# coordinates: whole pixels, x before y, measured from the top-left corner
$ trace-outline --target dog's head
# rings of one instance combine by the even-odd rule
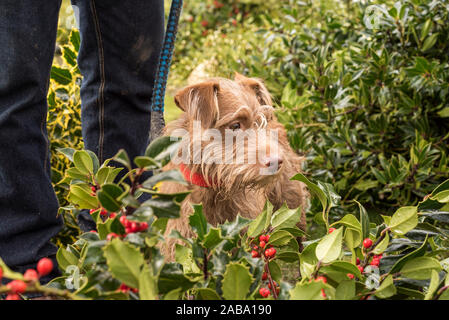
[[[176,130],[169,130],[169,134],[184,137],[176,161],[185,163],[193,173],[197,172],[203,175],[213,188],[226,191],[239,190],[240,188],[255,187],[270,183],[281,170],[285,160],[283,149],[287,142],[285,131],[275,118],[270,94],[260,79],[248,78],[237,74],[234,80],[216,78],[184,88],[175,95],[175,104],[185,112],[177,123]]]

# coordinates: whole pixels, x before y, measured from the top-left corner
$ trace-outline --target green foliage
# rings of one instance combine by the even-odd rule
[[[370,1],[366,2],[302,1],[292,0],[274,3],[253,0],[242,3],[223,1],[224,6],[218,9],[211,1],[193,2],[186,8],[179,38],[172,76],[172,83],[179,85],[198,64],[205,63],[209,74],[231,77],[235,71],[262,78],[272,93],[279,108],[278,117],[286,126],[292,146],[307,157],[306,175],[332,185],[337,193],[343,196],[343,202],[331,209],[331,216],[341,217],[343,207],[349,207],[352,212],[357,212],[357,206],[351,199],[358,200],[374,218],[380,213],[393,213],[402,203],[415,204],[448,176],[448,86],[447,57],[448,12],[444,1]],[[374,5],[379,14],[379,23],[370,29],[366,13],[369,5]],[[239,28],[233,27],[229,11],[234,5],[241,5],[237,19]],[[213,23],[204,28],[199,23],[205,19]],[[318,203],[314,202],[312,211],[317,212]],[[318,216],[313,222],[324,222]],[[249,7],[251,14],[244,16]],[[203,29],[210,31],[200,35]]]
[[[167,219],[179,218],[180,204],[187,194],[163,194],[154,189],[146,188],[138,178],[146,171],[151,170],[154,174],[150,180],[184,183],[182,176],[168,175],[162,171],[166,151],[180,144],[160,137],[147,148],[148,165],[134,169],[126,152],[122,150],[113,158],[100,165],[95,155],[86,151],[62,150],[72,164],[64,179],[69,185],[69,198],[77,209],[89,209],[99,231],[81,234],[75,242],[59,249],[56,257],[64,275],[52,281],[47,289],[30,282],[28,290],[73,299],[263,299],[261,288],[271,288],[269,298],[280,299],[432,299],[446,298],[448,277],[449,243],[448,214],[449,198],[444,196],[449,190],[449,179],[436,188],[431,196],[414,206],[403,206],[381,224],[370,223],[366,232],[374,243],[368,247],[362,245],[363,224],[355,215],[349,214],[331,224],[337,227],[316,239],[302,243],[305,247],[300,254],[297,238],[306,235],[295,226],[300,220],[300,215],[284,206],[273,213],[273,206],[267,201],[264,211],[253,221],[238,216],[236,220],[215,226],[210,225],[203,214],[201,205],[194,205],[189,221],[194,237],[186,239],[174,230],[170,236],[182,241],[184,245],[176,245],[175,262],[165,261],[160,251],[160,243],[167,240],[164,236]],[[116,183],[109,176],[115,177],[117,170],[108,164],[112,160],[122,162],[126,169],[125,177]],[[22,279],[22,275],[12,272],[0,261],[4,274],[13,279]],[[291,270],[300,269],[300,275],[288,279],[284,273],[286,267]],[[324,192],[325,203],[332,203],[333,194]],[[138,201],[144,192],[153,196],[150,200]],[[309,188],[320,190],[319,186],[309,180]],[[363,208],[360,204],[361,219],[366,219]],[[0,287],[0,293],[9,291],[6,287]],[[144,229],[134,227],[145,223]]]
[[[162,137],[151,144],[144,155],[131,160],[123,150],[114,157],[125,169],[109,166],[111,158],[101,165],[93,153],[82,150],[79,89],[81,77],[76,62],[79,39],[78,31],[60,32],[60,50],[52,70],[48,100],[49,106],[48,129],[52,154],[52,178],[66,225],[56,241],[60,248],[56,257],[65,274],[50,284],[52,294],[75,299],[262,299],[259,289],[271,286],[269,299],[449,299],[449,238],[448,121],[448,12],[446,2],[421,0],[344,2],[326,1],[194,0],[187,3],[182,17],[170,79],[171,90],[184,84],[188,77],[196,74],[199,65],[204,65],[206,75],[231,77],[235,71],[263,79],[274,97],[278,119],[286,126],[291,146],[307,158],[305,170],[292,178],[306,183],[312,195],[307,234],[296,227],[301,212],[283,207],[274,212],[270,202],[253,222],[239,216],[235,221],[216,226],[207,223],[199,204],[188,221],[196,236],[186,239],[175,231],[170,235],[184,243],[176,246],[175,262],[165,262],[159,248],[168,220],[179,217],[179,206],[188,193],[162,194],[156,188],[161,181],[185,183],[179,171],[160,171],[178,142]],[[81,233],[74,219],[81,209],[90,209],[99,233]],[[148,229],[129,233],[120,219],[125,216],[133,223],[148,223]],[[12,272],[0,261],[4,274],[20,280],[22,275]],[[145,170],[155,174],[142,184],[136,183]],[[263,250],[259,245],[259,235],[271,235]],[[378,14],[375,18],[365,16],[371,4]],[[273,256],[265,256],[264,249],[272,246],[277,251]],[[362,243],[368,237],[374,242],[370,248],[364,248]],[[301,252],[297,238],[306,237]],[[140,200],[143,193],[151,195],[150,200]],[[125,177],[117,182],[117,176],[123,169]],[[80,286],[68,288],[77,278]]]

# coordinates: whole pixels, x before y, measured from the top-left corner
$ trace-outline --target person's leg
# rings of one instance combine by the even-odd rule
[[[152,88],[164,35],[164,5],[163,0],[144,1],[140,0],[72,0],[72,4],[79,16],[81,44],[78,60],[79,67],[84,77],[81,88],[82,108],[82,129],[85,148],[96,153],[101,162],[112,157],[121,149],[125,149],[132,160],[137,156],[143,154],[149,142]],[[78,222],[83,231],[95,230],[95,224],[87,211],[83,210],[78,216]],[[149,175],[141,177],[145,179]]]
[[[84,78],[81,89],[82,107],[82,128],[85,147],[97,154],[101,162],[115,155],[119,149],[126,149],[131,159],[143,154],[149,142],[150,122],[150,107],[153,83],[164,35],[164,5],[163,0],[144,1],[140,0],[72,0],[73,4],[78,7],[80,18],[81,44],[78,61]]]
[[[50,244],[49,240],[58,233],[62,224],[61,219],[57,217],[58,203],[51,184],[49,145],[46,128],[47,104],[47,92],[55,44],[60,0],[37,1],[33,0],[0,0],[0,7],[0,257],[15,270],[22,272],[31,267],[42,257],[55,255],[56,247]]]

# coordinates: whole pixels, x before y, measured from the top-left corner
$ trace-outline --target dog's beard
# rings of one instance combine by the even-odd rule
[[[176,164],[183,163],[188,166],[192,175],[198,173],[202,175],[211,188],[220,193],[231,195],[246,189],[259,189],[268,187],[281,173],[283,166],[273,165],[268,166],[262,161],[267,154],[272,154],[274,149],[277,155],[283,153],[276,139],[269,138],[265,133],[257,136],[256,140],[246,139],[238,141],[238,134],[231,135],[232,143],[218,135],[214,138],[212,133],[208,135],[213,139],[203,138],[197,139],[192,135],[185,135],[182,140],[179,150],[177,158],[171,160]]]

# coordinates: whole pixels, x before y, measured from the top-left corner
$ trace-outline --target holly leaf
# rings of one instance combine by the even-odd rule
[[[418,222],[417,207],[415,206],[405,206],[407,207],[402,207],[397,210],[393,215],[389,223],[389,226],[393,233],[400,235],[404,235],[408,232],[412,230],[417,226]]]
[[[228,300],[245,300],[249,292],[252,281],[252,277],[248,267],[238,263],[230,263],[226,266],[226,270],[223,277],[222,284],[223,297]]]
[[[437,259],[429,257],[418,257],[414,259],[406,262],[404,266],[402,267],[400,272],[402,276],[413,279],[420,280],[426,280],[431,278],[432,272],[434,270],[438,272],[441,271],[442,267]]]
[[[189,218],[189,223],[192,228],[197,235],[199,240],[203,240],[207,232],[207,222],[202,210],[202,206],[200,205],[193,205],[194,212]]]
[[[318,259],[325,263],[331,262],[337,259],[340,255],[342,247],[342,242],[343,228],[341,227],[332,232],[333,233],[328,234],[321,239],[317,245],[315,254]]]
[[[115,238],[107,245],[103,249],[109,270],[114,277],[124,283],[128,286],[134,288],[138,288],[142,266],[144,265],[144,259],[138,248],[135,247],[127,243]]]

